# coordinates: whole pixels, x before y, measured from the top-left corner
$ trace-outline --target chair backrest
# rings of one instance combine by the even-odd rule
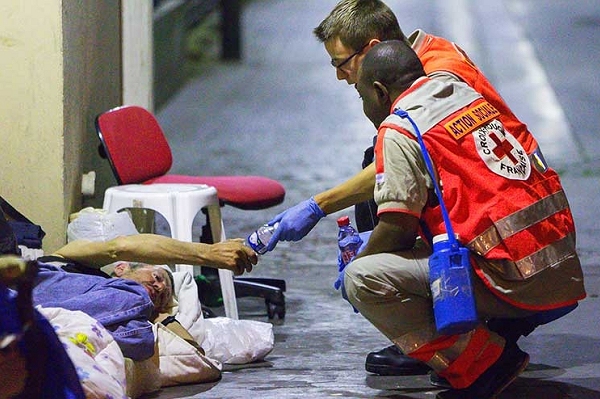
[[[98,115],[95,122],[97,132],[118,184],[127,184],[142,183],[152,178],[161,176],[167,173],[172,165],[172,155],[169,145],[157,120],[150,112],[140,106],[122,106],[107,111]]]

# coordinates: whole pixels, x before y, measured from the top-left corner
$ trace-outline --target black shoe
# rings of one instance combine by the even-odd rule
[[[463,389],[453,389],[441,392],[437,394],[436,399],[493,399],[512,383],[528,364],[529,356],[526,352],[521,351],[516,344],[509,344],[507,343],[499,359],[468,387]]]
[[[411,358],[405,355],[397,346],[393,345],[376,352],[372,352],[367,355],[365,366],[366,371],[376,374],[390,376],[413,375],[421,375],[426,374],[432,369],[426,364],[416,359]]]

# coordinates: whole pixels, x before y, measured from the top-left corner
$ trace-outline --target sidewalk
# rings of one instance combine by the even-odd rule
[[[243,237],[286,208],[340,182],[358,171],[363,149],[369,145],[375,130],[363,114],[361,104],[354,89],[337,80],[321,44],[312,36],[312,30],[328,13],[338,0],[313,0],[293,1],[257,0],[245,3],[243,14],[243,63],[208,63],[203,73],[192,81],[157,114],[167,134],[175,156],[173,173],[224,174],[261,174],[281,181],[288,191],[284,204],[264,211],[241,211],[228,207],[222,208],[227,237]],[[600,397],[600,329],[598,325],[600,278],[597,266],[600,260],[595,240],[599,229],[595,210],[600,209],[600,179],[577,172],[578,149],[561,112],[544,112],[560,108],[532,53],[527,53],[527,41],[521,36],[523,54],[506,41],[491,40],[490,31],[518,39],[520,27],[504,13],[502,0],[462,1],[456,0],[387,0],[387,4],[396,11],[406,34],[419,27],[440,35],[455,37],[498,85],[499,90],[535,132],[542,131],[546,158],[561,171],[576,219],[579,244],[589,296],[572,314],[539,330],[518,342],[531,356],[531,366],[500,398],[567,398],[590,399]],[[226,372],[219,383],[166,388],[152,398],[360,398],[431,398],[436,395],[426,376],[406,377],[379,377],[364,372],[365,355],[390,343],[342,299],[331,286],[336,276],[336,218],[344,214],[354,217],[352,209],[326,217],[304,240],[296,243],[280,243],[275,251],[263,256],[253,275],[286,279],[287,314],[285,320],[273,320],[276,343],[266,367]],[[239,301],[241,318],[268,321],[262,301],[248,298]],[[504,65],[517,65],[527,57],[526,75],[511,68],[499,69],[493,59],[501,59]],[[431,15],[448,15],[448,7],[462,16],[455,21]],[[556,134],[560,134],[561,144],[556,146]],[[544,102],[533,95],[542,92]]]

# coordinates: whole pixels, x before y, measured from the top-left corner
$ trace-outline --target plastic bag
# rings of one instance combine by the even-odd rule
[[[225,317],[212,318],[204,319],[205,329],[205,338],[201,345],[205,351],[207,356],[216,359],[225,364],[245,364],[264,359],[273,349],[274,345],[274,336],[272,328],[272,324],[268,323],[250,320],[237,320]]]
[[[111,213],[103,209],[87,208],[83,208],[79,213],[78,217],[67,226],[67,240],[70,242],[79,239],[86,239],[92,241],[107,241],[120,236],[134,235],[139,234],[131,218],[127,212]]]

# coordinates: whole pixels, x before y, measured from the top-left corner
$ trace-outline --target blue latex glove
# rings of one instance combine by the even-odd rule
[[[266,251],[271,251],[277,245],[278,241],[299,241],[309,233],[319,220],[326,216],[325,214],[317,204],[312,196],[310,199],[303,201],[296,205],[284,211],[267,223],[269,225],[280,224],[269,241]]]
[[[343,299],[350,303],[348,299],[344,284],[344,272],[343,270],[339,272],[338,279],[334,282],[334,287],[336,290],[340,290],[341,295]],[[351,303],[354,313],[359,313],[359,312]]]

